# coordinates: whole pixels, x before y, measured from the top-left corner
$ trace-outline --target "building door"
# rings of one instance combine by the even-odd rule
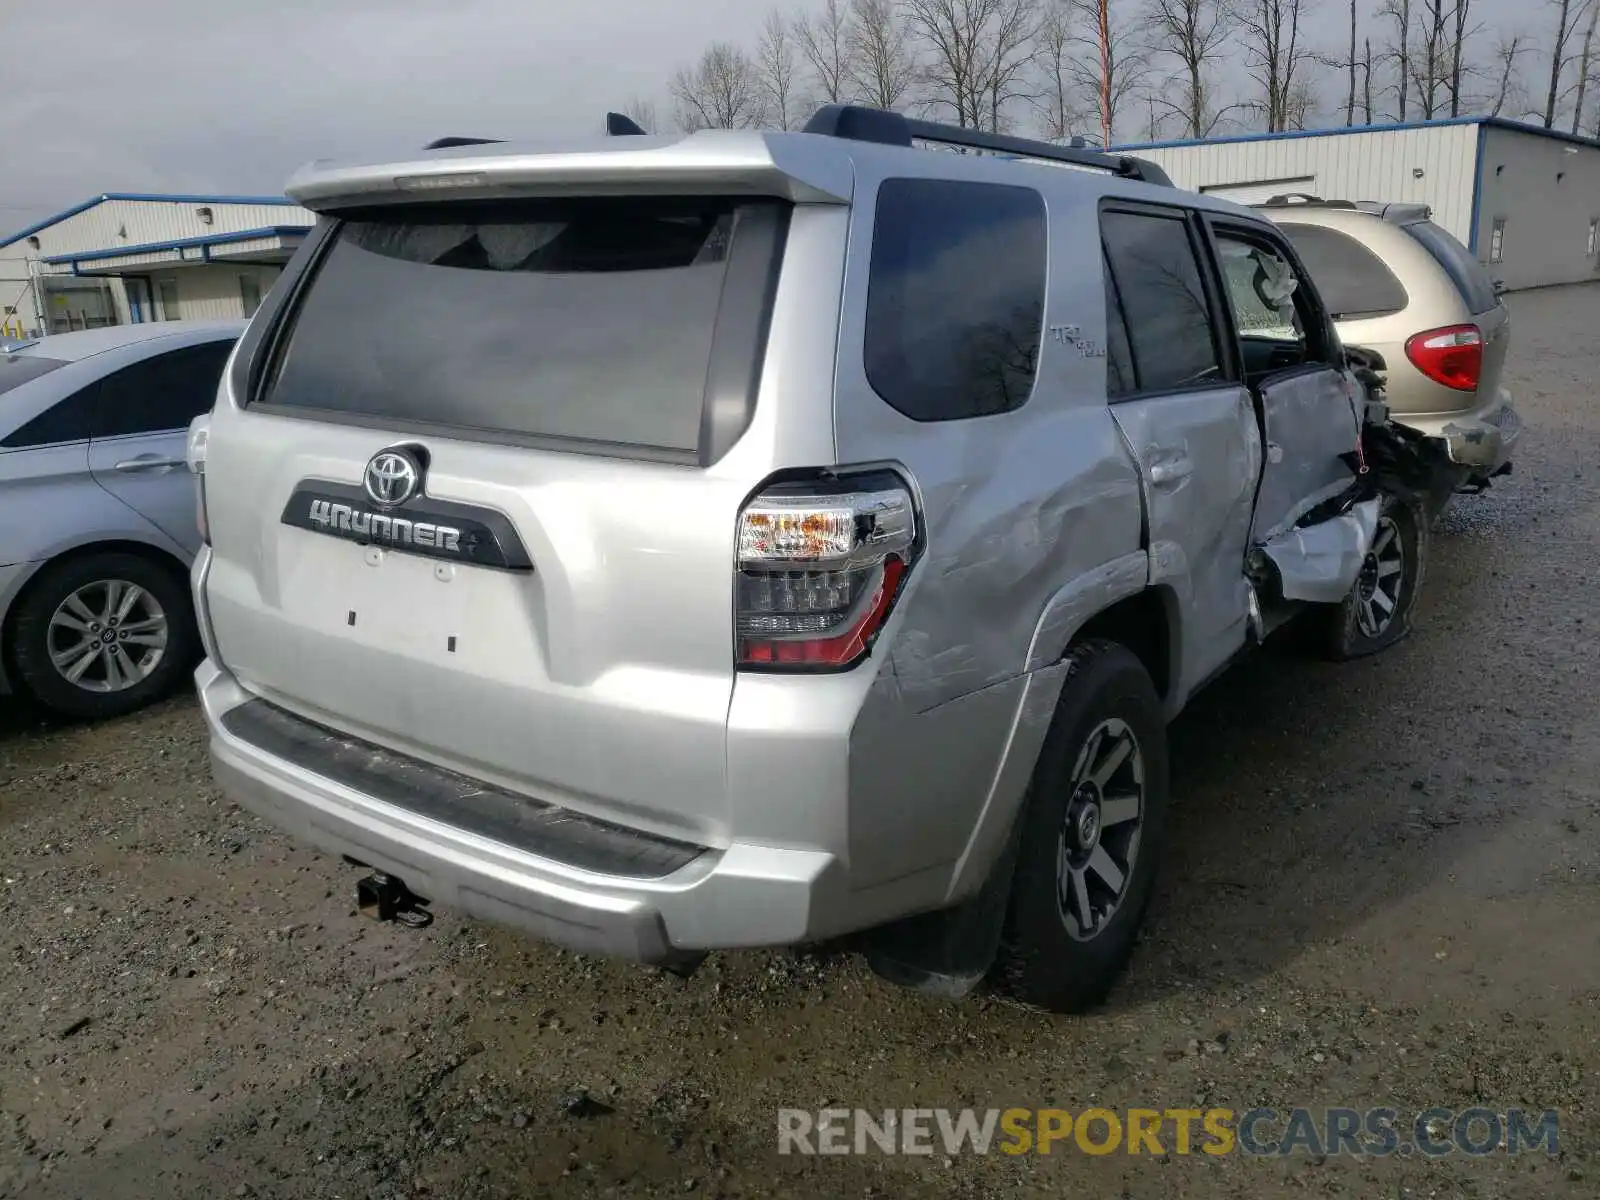
[[[177,280],[173,279],[164,279],[157,282],[157,291],[159,299],[160,320],[171,321],[180,319],[180,304]]]
[[[123,280],[131,324],[143,323],[154,319],[151,300],[149,281],[140,277],[128,277]]]

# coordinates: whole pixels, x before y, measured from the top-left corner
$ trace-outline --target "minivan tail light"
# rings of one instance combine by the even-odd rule
[[[194,478],[197,529],[204,544],[210,544],[205,482],[205,474],[209,433],[209,414],[202,414],[193,420],[189,429],[186,447],[186,462]]]
[[[852,667],[867,655],[890,614],[916,557],[918,538],[913,498],[895,475],[818,484],[780,485],[765,490],[746,505],[739,516],[735,593],[736,660],[740,667],[769,670],[834,670]]]
[[[1455,390],[1476,391],[1480,382],[1483,354],[1483,339],[1481,330],[1475,325],[1458,325],[1418,333],[1408,340],[1405,347],[1408,359],[1429,379]]]

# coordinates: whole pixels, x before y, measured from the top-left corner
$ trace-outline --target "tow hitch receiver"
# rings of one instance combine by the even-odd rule
[[[434,915],[425,908],[426,901],[412,893],[398,878],[379,872],[375,872],[357,881],[357,907],[361,914],[380,922],[395,921],[418,928],[431,924]]]

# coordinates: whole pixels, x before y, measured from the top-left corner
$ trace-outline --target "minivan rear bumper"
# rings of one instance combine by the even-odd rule
[[[311,846],[390,873],[427,900],[524,931],[569,948],[647,963],[665,963],[700,950],[800,943],[832,931],[848,899],[839,864],[829,852],[736,843],[724,847],[642,846],[641,853],[668,874],[611,873],[572,865],[466,828],[357,786],[335,769],[319,769],[316,755],[294,755],[240,735],[229,714],[260,701],[209,658],[196,672],[197,689],[209,728],[214,776],[228,797]],[[460,779],[423,763],[384,752],[395,777]],[[333,749],[365,748],[363,744],[329,735]]]
[[[1509,394],[1502,390],[1494,401],[1473,412],[1437,415],[1392,414],[1393,419],[1443,442],[1452,462],[1465,468],[1471,477],[1484,478],[1494,474],[1513,458],[1522,430],[1522,422],[1513,405]]]

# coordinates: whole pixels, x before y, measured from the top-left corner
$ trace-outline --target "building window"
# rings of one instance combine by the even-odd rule
[[[180,319],[180,307],[178,285],[175,279],[164,279],[157,282],[157,291],[160,309],[161,320],[174,321]]]
[[[1588,226],[1587,254],[1593,258],[1600,247],[1600,218],[1592,218]]]
[[[239,279],[239,286],[243,316],[249,318],[256,312],[261,302],[260,280],[253,274],[240,274]]]
[[[1489,259],[1490,263],[1499,263],[1503,261],[1503,246],[1506,224],[1506,219],[1502,217],[1494,220],[1491,237]]]

